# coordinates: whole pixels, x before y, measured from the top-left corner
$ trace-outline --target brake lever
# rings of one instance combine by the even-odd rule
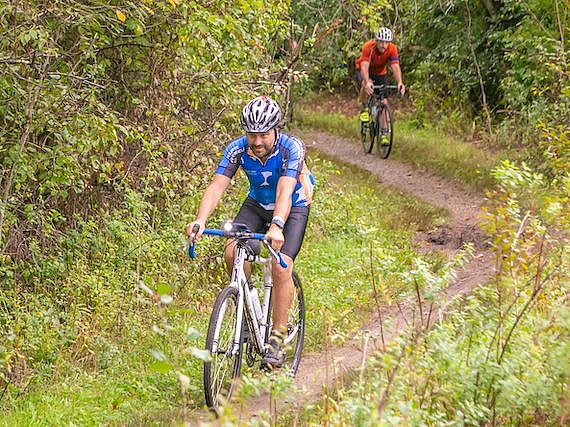
[[[188,255],[190,259],[194,259],[196,258],[195,245],[194,239],[196,235],[200,228],[200,224],[195,224],[190,235],[188,239]]]
[[[281,255],[281,253],[274,250],[266,239],[262,239],[263,242],[269,251],[278,261],[281,267],[285,269],[289,266],[288,265]]]

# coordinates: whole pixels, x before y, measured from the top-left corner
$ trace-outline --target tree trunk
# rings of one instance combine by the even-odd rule
[[[494,5],[493,0],[481,0],[488,14],[491,18],[495,18],[496,14],[496,10]]]

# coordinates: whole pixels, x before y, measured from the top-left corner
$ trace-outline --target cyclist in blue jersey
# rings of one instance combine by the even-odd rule
[[[273,328],[268,347],[262,361],[262,367],[270,370],[281,367],[285,358],[283,339],[287,330],[288,311],[292,302],[294,287],[292,279],[293,263],[301,247],[308,219],[314,186],[314,179],[306,165],[306,150],[302,141],[279,131],[281,113],[279,105],[268,96],[260,96],[248,103],[242,110],[241,122],[245,135],[231,142],[225,150],[214,177],[201,199],[196,219],[184,227],[188,236],[196,223],[200,226],[196,239],[203,233],[206,221],[219,202],[239,166],[245,172],[250,184],[249,193],[233,222],[248,225],[250,231],[265,233],[274,250],[280,250],[288,266],[285,270],[275,261],[272,267],[273,281],[272,303]],[[229,241],[225,250],[225,259],[229,272],[231,272],[236,251],[236,241]],[[251,267],[247,264],[246,273],[249,277]]]

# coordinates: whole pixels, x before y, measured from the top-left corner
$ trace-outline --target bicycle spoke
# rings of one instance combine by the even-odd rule
[[[211,360],[204,363],[204,385],[206,402],[209,407],[217,412],[223,404],[230,399],[235,380],[239,375],[241,363],[241,341],[236,350],[235,336],[237,316],[237,307],[238,293],[237,289],[228,287],[221,292],[216,301],[210,322],[206,343],[206,347],[211,353]]]
[[[288,313],[287,332],[287,336],[284,341],[286,352],[285,368],[289,370],[291,375],[295,374],[298,368],[300,362],[303,345],[304,335],[305,309],[304,300],[304,296],[298,275],[294,271],[293,276],[295,287],[292,303]]]
[[[221,391],[224,384],[224,380],[227,376],[226,375],[228,371],[223,365],[228,365],[228,360],[224,360],[226,361],[221,361],[218,372],[215,374],[214,378],[216,378],[216,381],[214,381],[213,385],[217,385],[217,389],[216,389],[214,394],[216,403],[219,404],[220,391]],[[220,373],[221,371],[221,375],[220,377]],[[226,394],[228,393],[223,393]]]
[[[216,357],[217,361],[215,364],[216,368],[213,377],[214,378],[213,385],[217,385],[217,389],[216,389],[214,394],[216,402],[220,403],[219,402],[220,391],[224,385],[230,369],[231,357],[231,353],[233,346],[233,338],[231,338],[233,334],[228,333],[226,329],[224,336],[228,337],[228,340],[224,342],[222,348],[226,349],[222,351],[218,350]],[[223,394],[227,394],[228,390]],[[230,324],[228,323],[226,326]]]

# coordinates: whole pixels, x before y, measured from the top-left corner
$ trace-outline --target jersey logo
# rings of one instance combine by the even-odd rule
[[[269,186],[268,178],[272,176],[273,173],[270,171],[265,171],[261,172],[261,173],[264,178],[264,182],[259,186]]]

